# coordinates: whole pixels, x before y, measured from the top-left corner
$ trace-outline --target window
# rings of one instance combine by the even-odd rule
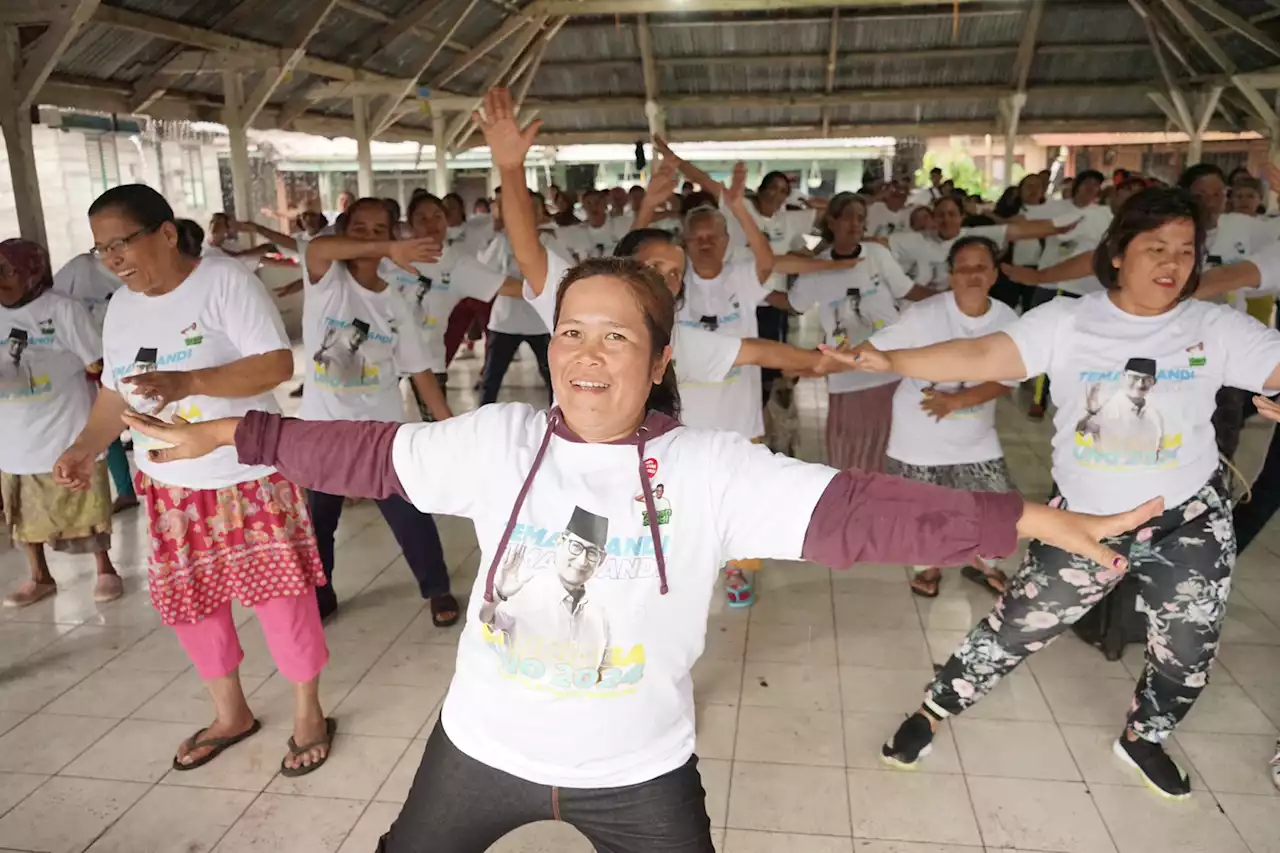
[[[1243,167],[1247,169],[1249,156],[1248,151],[1226,151],[1222,152],[1206,152],[1202,158],[1202,162],[1211,163],[1218,166],[1228,175],[1237,168]]]
[[[198,146],[184,147],[184,154],[183,189],[185,204],[188,208],[203,209],[206,204],[203,168],[201,151]]]
[[[1155,177],[1167,183],[1176,183],[1178,176],[1178,171],[1173,152],[1159,152],[1150,151],[1142,153],[1141,166],[1141,173]]]
[[[86,135],[86,149],[90,181],[95,195],[99,195],[107,190],[120,184],[118,153],[115,144],[115,137],[109,134]]]

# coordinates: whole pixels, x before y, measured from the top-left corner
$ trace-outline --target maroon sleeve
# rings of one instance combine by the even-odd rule
[[[1016,526],[1022,514],[1023,500],[1018,493],[979,493],[955,490],[885,475],[843,471],[831,481],[816,505],[807,528],[802,554],[804,559],[841,570],[857,563],[895,563],[911,565],[950,566],[967,565],[975,556],[1002,558],[1014,552],[1018,537]]]
[[[392,449],[395,436],[402,424],[368,421],[305,421],[253,410],[246,415],[236,429],[235,443],[240,463],[276,467],[285,478],[306,489],[347,496],[380,499],[397,495],[408,498],[393,466]]]

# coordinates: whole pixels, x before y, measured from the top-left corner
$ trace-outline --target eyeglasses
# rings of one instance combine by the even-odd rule
[[[575,556],[581,555],[585,552],[586,556],[586,560],[589,564],[596,565],[600,563],[604,555],[603,550],[597,547],[585,545],[574,539],[565,539],[565,545],[570,555]]]
[[[153,233],[158,230],[160,225],[149,227],[144,227],[126,236],[112,241],[104,246],[94,246],[91,250],[91,254],[99,260],[109,254],[117,254],[121,252],[140,237]]]

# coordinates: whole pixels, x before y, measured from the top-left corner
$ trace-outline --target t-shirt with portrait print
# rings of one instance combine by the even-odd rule
[[[252,356],[291,349],[280,314],[262,282],[235,259],[213,256],[202,259],[192,273],[173,291],[153,297],[121,287],[110,300],[104,325],[103,342],[104,356],[103,387],[118,392],[135,409],[148,412],[154,407],[118,380],[145,369],[190,371],[218,367]],[[235,447],[222,447],[201,458],[156,463],[144,452],[135,453],[137,468],[158,482],[193,489],[215,489],[268,476],[274,468],[240,464]],[[169,405],[158,416],[168,421],[174,414],[192,422],[242,416],[252,410],[279,412],[274,395],[269,391],[250,397],[233,399],[195,395]],[[133,431],[134,450],[143,451],[165,445]]]
[[[1218,225],[1207,233],[1203,268],[1207,270],[1238,263],[1261,251],[1276,241],[1275,226],[1266,220],[1235,213],[1223,213],[1219,218]],[[1248,312],[1247,300],[1262,295],[1258,290],[1246,288],[1228,293],[1224,301],[1239,311]]]
[[[84,305],[59,293],[47,292],[17,309],[0,306],[0,333],[6,336],[0,347],[0,471],[18,475],[50,473],[62,452],[73,443],[88,420],[93,395],[85,373],[87,366],[102,360],[102,342],[95,323]]]
[[[794,311],[805,313],[817,307],[826,344],[833,347],[855,346],[869,339],[873,334],[899,321],[899,303],[911,291],[913,284],[887,248],[874,243],[862,243],[857,257],[862,260],[853,268],[801,275],[788,296]],[[846,371],[827,376],[828,393],[847,393],[886,385],[899,380],[896,375]],[[820,257],[830,260],[832,251],[826,250]]]
[[[759,337],[755,307],[769,292],[767,283],[761,284],[754,260],[727,262],[717,276],[705,280],[690,267],[686,270],[684,302],[677,308],[676,323],[682,329],[700,328],[706,331],[745,339]],[[709,383],[685,382],[680,385],[682,421],[688,425],[703,428],[732,430],[749,438],[761,437],[764,432],[760,367],[754,365],[734,366],[723,380]]]
[[[1280,360],[1280,334],[1228,306],[1187,299],[1159,316],[1135,316],[1115,306],[1107,291],[1073,300],[1056,299],[1032,310],[1004,329],[1019,349],[1028,377],[1046,373],[1053,384],[1055,404],[1052,474],[1072,510],[1106,515],[1127,510],[1160,495],[1168,508],[1187,501],[1212,477],[1219,463],[1212,419],[1217,391],[1224,386],[1260,391]]]
[[[408,306],[396,287],[387,283],[382,291],[370,291],[357,282],[343,262],[334,262],[320,280],[312,283],[308,272],[304,291],[303,344],[307,360],[304,399],[298,416],[307,420],[404,420],[404,406],[399,390],[399,377],[424,371],[431,367],[425,342],[414,323]]]
[[[481,264],[477,259],[458,247],[448,246],[438,261],[432,264],[416,263],[412,265],[416,272],[412,273],[385,258],[378,268],[380,277],[397,288],[410,309],[413,323],[425,341],[431,372],[440,373],[446,371],[444,334],[452,311],[461,300],[471,298],[485,303],[493,300],[504,280],[504,275]]]
[[[526,404],[495,403],[444,422],[401,426],[393,443],[393,465],[409,499],[419,511],[467,517],[473,521],[481,555],[459,641],[452,681],[441,711],[441,724],[455,747],[472,759],[535,784],[576,788],[611,788],[647,782],[686,764],[695,749],[695,708],[690,669],[703,652],[718,570],[731,558],[798,559],[814,508],[836,471],[774,454],[734,433],[679,426],[638,445],[587,443],[557,434],[550,437],[543,460],[518,511],[511,514],[548,430],[548,415]],[[662,594],[654,529],[665,559],[668,589]],[[494,566],[494,602],[484,603],[489,566]],[[647,478],[656,518],[649,518],[641,477]],[[763,500],[767,495],[786,495],[783,502]]]

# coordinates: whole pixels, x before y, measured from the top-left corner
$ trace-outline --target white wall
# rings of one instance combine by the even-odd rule
[[[55,269],[75,255],[90,248],[93,242],[86,215],[99,187],[92,178],[85,131],[74,129],[65,130],[38,125],[32,131],[50,254]],[[154,186],[168,198],[178,216],[192,218],[204,225],[213,211],[220,210],[222,205],[216,150],[212,145],[201,145],[205,206],[197,209],[186,207],[182,185],[182,173],[185,168],[184,143],[161,142],[163,158],[156,157],[154,142],[141,140],[142,151],[128,134],[107,134],[102,137],[103,145],[114,144],[119,164],[119,181],[123,183],[140,182]],[[0,239],[18,236],[18,222],[6,150],[0,145]],[[165,173],[162,177],[157,159],[162,159]],[[99,166],[92,163],[92,174],[96,176]]]

